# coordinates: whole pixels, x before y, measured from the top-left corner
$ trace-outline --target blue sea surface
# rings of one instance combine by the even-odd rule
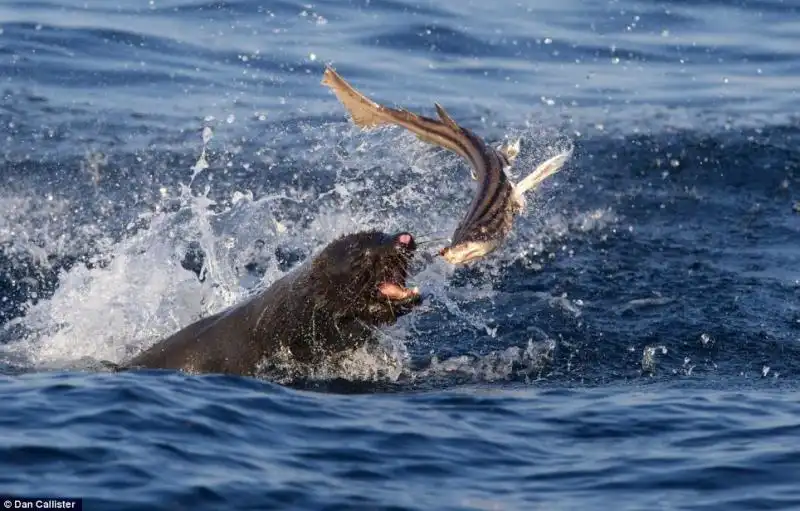
[[[789,0],[717,1],[564,0],[559,2],[358,0],[278,1],[0,0],[0,495],[84,498],[84,509],[413,510],[800,509],[800,343],[800,5]],[[473,267],[455,269],[440,261],[418,265],[410,279],[422,289],[426,305],[384,332],[380,351],[360,350],[345,367],[322,367],[310,378],[282,381],[164,371],[108,372],[99,361],[121,362],[191,322],[229,306],[289,271],[340,234],[369,228],[412,231],[433,252],[453,231],[475,189],[465,162],[398,129],[356,130],[330,90],[319,84],[326,63],[375,100],[429,114],[439,101],[456,120],[493,143],[523,137],[515,178],[569,145],[576,147],[567,167],[536,190],[504,247]]]

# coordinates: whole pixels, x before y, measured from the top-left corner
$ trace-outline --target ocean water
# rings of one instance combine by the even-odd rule
[[[559,2],[362,0],[281,1],[115,0],[2,0],[0,15],[0,495],[84,498],[84,509],[518,510],[655,509],[799,509],[800,463],[800,203],[800,5],[789,0],[713,1],[564,0]],[[411,277],[426,297],[426,305],[386,331],[380,351],[358,352],[348,366],[300,381],[273,382],[247,378],[154,371],[108,374],[96,361],[120,362],[192,321],[238,302],[257,286],[268,284],[342,233],[368,228],[408,230],[429,240],[449,236],[468,204],[474,187],[464,162],[393,128],[364,134],[352,127],[336,99],[320,82],[326,62],[375,100],[431,114],[437,100],[460,122],[493,142],[523,137],[517,175],[572,143],[576,150],[567,168],[540,187],[503,248],[474,267],[456,270],[439,261],[422,267]]]

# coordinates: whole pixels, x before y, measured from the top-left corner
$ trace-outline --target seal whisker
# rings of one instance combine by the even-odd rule
[[[421,234],[417,236],[417,240],[426,238],[427,237],[433,234],[441,233],[445,231],[443,230],[435,230],[437,231],[432,231],[427,233]],[[419,241],[416,242],[419,243]]]
[[[440,238],[435,238],[423,241],[421,241],[417,242],[417,245],[422,246],[424,246],[434,242],[447,241],[449,240],[449,237],[444,237]]]

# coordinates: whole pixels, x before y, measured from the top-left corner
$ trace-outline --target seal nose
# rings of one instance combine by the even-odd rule
[[[406,231],[395,236],[395,241],[398,246],[403,249],[408,251],[412,251],[416,249],[416,244],[412,235]]]

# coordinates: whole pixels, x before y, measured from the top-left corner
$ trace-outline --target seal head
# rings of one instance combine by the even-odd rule
[[[373,325],[383,325],[393,323],[401,316],[409,312],[422,301],[417,288],[406,288],[406,282],[409,263],[416,249],[416,243],[412,235],[407,232],[391,235],[376,231],[367,231],[344,236],[331,243],[313,259],[311,274],[315,277],[318,291],[316,299],[317,306],[329,310],[335,310],[338,317],[349,316]]]

